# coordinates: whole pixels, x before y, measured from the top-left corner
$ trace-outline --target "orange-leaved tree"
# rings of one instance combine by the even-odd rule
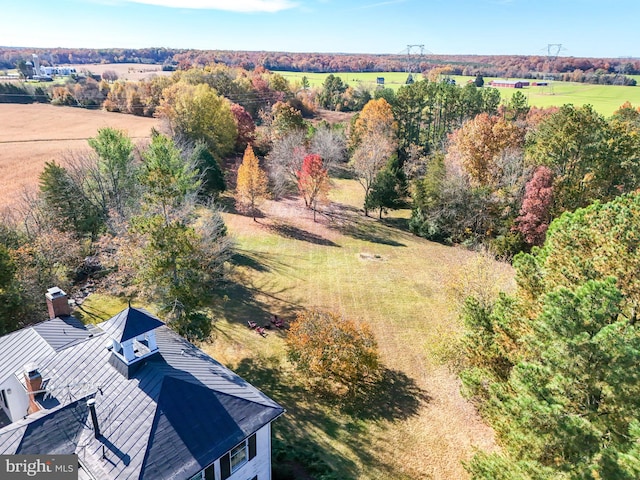
[[[368,325],[357,323],[334,313],[316,309],[302,311],[291,324],[286,340],[288,356],[300,371],[321,388],[354,396],[379,379],[381,368],[377,346],[374,336]]]
[[[524,145],[525,135],[525,130],[514,123],[497,116],[491,116],[486,113],[482,113],[464,123],[459,129],[450,135],[450,144],[447,156],[448,161],[452,164],[460,163],[465,171],[469,176],[473,186],[497,186],[503,176],[506,159],[510,156],[522,156],[521,152]]]
[[[397,135],[398,126],[396,121],[395,121],[391,105],[383,98],[370,100],[363,108],[356,120],[350,138],[351,149],[355,148],[366,141],[366,137],[373,135],[381,135],[388,139],[393,143]]]
[[[236,202],[240,210],[251,212],[254,222],[256,219],[256,213],[258,202],[268,194],[267,185],[268,181],[266,173],[261,168],[251,145],[247,145],[244,155],[242,163],[238,169],[236,191]]]
[[[314,213],[314,222],[316,219],[317,202],[326,202],[328,199],[327,195],[330,185],[328,171],[324,167],[322,159],[318,154],[309,154],[303,160],[302,168],[296,173],[298,180],[298,188],[305,201],[306,206],[313,209]]]

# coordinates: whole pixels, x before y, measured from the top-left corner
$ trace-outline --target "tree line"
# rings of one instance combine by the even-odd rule
[[[587,207],[564,213],[550,225],[544,245],[528,253],[520,253],[514,259],[517,286],[513,294],[502,294],[496,298],[468,297],[463,312],[466,332],[463,342],[465,365],[461,374],[466,394],[476,403],[484,417],[494,429],[501,448],[498,453],[477,453],[467,467],[473,479],[636,479],[640,474],[638,378],[635,366],[640,359],[640,334],[637,323],[639,292],[637,283],[640,195],[635,192],[619,196],[606,203],[597,201]]]
[[[217,64],[251,70],[257,68],[301,72],[391,72],[415,71],[424,72],[447,65],[456,74],[474,76],[479,73],[488,76],[512,78],[534,78],[538,74],[570,74],[576,71],[588,76],[597,72],[619,77],[640,74],[640,61],[632,58],[613,58],[551,57],[540,55],[525,56],[521,55],[445,55],[429,54],[410,58],[406,53],[390,54],[346,54],[211,50],[153,48],[131,49],[120,48],[102,49],[73,49],[69,48],[35,49],[0,47],[0,69],[14,69],[20,60],[30,59],[32,53],[38,54],[43,65],[125,63],[156,64],[170,65],[180,69]]]

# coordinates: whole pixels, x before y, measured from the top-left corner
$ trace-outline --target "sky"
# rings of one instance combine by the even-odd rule
[[[0,0],[0,46],[94,48],[130,48],[157,47],[197,49],[343,53],[405,53],[408,45],[424,45],[425,52],[436,54],[474,54],[543,55],[560,48],[560,56],[583,57],[640,57],[640,31],[635,24],[640,16],[640,0],[30,0],[26,1]]]

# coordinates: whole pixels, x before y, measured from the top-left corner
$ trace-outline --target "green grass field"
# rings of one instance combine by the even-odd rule
[[[568,82],[553,81],[549,87],[529,87],[519,90],[528,97],[530,106],[542,107],[559,106],[570,103],[578,107],[588,103],[593,106],[595,110],[605,116],[609,116],[625,102],[629,101],[635,106],[640,106],[640,85],[635,87],[598,85]],[[351,86],[361,85],[366,88],[376,89],[376,77],[385,77],[385,86],[395,90],[404,85],[408,74],[401,72],[389,72],[377,73],[366,72],[362,73],[335,73]],[[277,72],[282,75],[292,83],[301,81],[303,76],[307,77],[311,87],[320,87],[329,74],[290,72]],[[504,101],[508,101],[516,90],[509,88],[498,88]],[[475,77],[453,76],[458,85],[463,85]],[[494,78],[486,77],[485,86]],[[640,76],[633,76],[640,83]]]
[[[582,83],[551,81],[548,86],[531,86],[518,90],[527,97],[530,106],[543,107],[560,106],[566,104],[577,106],[588,104],[592,105],[596,111],[607,117],[612,115],[619,107],[627,101],[631,102],[635,107],[640,107],[640,86],[595,85]],[[511,88],[498,88],[504,101],[508,101],[516,90]],[[461,77],[458,83],[466,82],[469,77]],[[485,79],[485,86],[493,79]]]
[[[473,406],[460,395],[458,378],[451,368],[457,357],[461,327],[458,321],[454,292],[476,281],[490,289],[511,286],[512,272],[508,265],[484,260],[464,249],[442,246],[414,236],[406,231],[408,211],[399,211],[380,222],[359,213],[363,196],[361,187],[354,180],[335,180],[331,206],[314,223],[312,213],[296,200],[269,201],[262,206],[265,216],[256,222],[229,209],[224,218],[237,247],[229,282],[220,293],[221,300],[215,307],[216,321],[212,341],[202,346],[209,354],[226,364],[281,403],[288,411],[274,426],[274,469],[280,472],[291,469],[287,478],[306,479],[295,469],[302,465],[313,472],[318,464],[330,465],[337,479],[467,479],[460,461],[469,459],[475,448],[495,449],[492,431],[481,422]],[[326,308],[370,325],[375,333],[385,367],[385,389],[356,411],[346,409],[334,400],[308,393],[286,359],[283,330],[269,330],[266,339],[247,328],[247,319],[266,325],[274,313],[289,323],[301,309],[314,306]],[[89,298],[83,307],[90,312],[116,310],[121,304],[102,305],[104,297]]]

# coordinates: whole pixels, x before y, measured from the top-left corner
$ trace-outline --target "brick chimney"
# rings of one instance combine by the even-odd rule
[[[47,306],[50,319],[58,317],[67,316],[71,315],[71,311],[66,293],[58,287],[52,287],[47,290],[46,297]]]
[[[35,364],[29,364],[25,366],[25,383],[29,402],[28,415],[40,410],[40,406],[36,403],[35,398],[36,393],[42,388],[42,377]]]

